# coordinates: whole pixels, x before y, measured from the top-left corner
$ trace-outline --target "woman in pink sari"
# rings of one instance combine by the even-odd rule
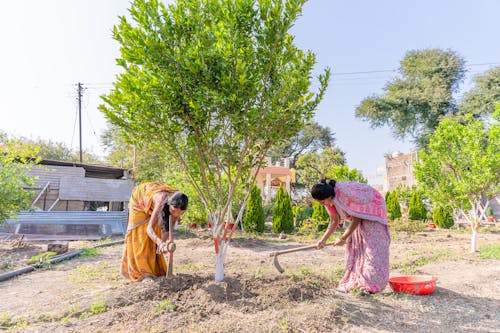
[[[389,251],[390,237],[387,220],[387,212],[384,199],[381,194],[369,185],[351,181],[337,183],[333,180],[322,179],[311,188],[311,196],[326,208],[330,217],[330,223],[322,238],[317,244],[318,249],[323,248],[331,234],[337,229],[339,222],[339,217],[350,221],[349,225],[340,238],[333,242],[335,246],[346,245],[346,264],[344,275],[336,289],[342,292],[348,292],[353,289],[359,290],[363,294],[375,293],[384,289],[388,283],[389,273]]]

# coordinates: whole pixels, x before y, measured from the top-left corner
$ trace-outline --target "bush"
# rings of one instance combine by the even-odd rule
[[[411,197],[409,204],[409,212],[408,216],[410,220],[426,220],[427,216],[427,212],[422,201],[422,199],[419,191],[414,191]]]
[[[391,233],[392,232],[401,232],[401,231],[409,233],[421,232],[426,230],[428,226],[426,222],[421,220],[411,220],[403,218],[399,218],[391,221],[390,221],[389,225]]]
[[[296,228],[300,228],[301,227],[304,220],[311,218],[313,212],[313,208],[309,206],[293,206],[292,209],[295,219],[295,224]]]
[[[327,227],[329,222],[327,221],[318,221],[310,218],[303,221],[301,226],[298,228],[298,232],[302,234],[315,234],[319,232],[324,231]]]
[[[246,208],[243,221],[244,230],[247,232],[251,232],[262,233],[265,228],[265,221],[264,212],[262,204],[262,199],[260,189],[254,185],[251,192],[247,202]]]
[[[277,233],[280,232],[291,233],[294,227],[293,222],[293,215],[291,205],[291,201],[289,196],[287,192],[286,192],[281,185],[278,190],[274,207],[272,216],[273,216],[272,224],[273,226],[273,232]]]
[[[322,221],[328,221],[331,219],[330,218],[327,211],[325,207],[318,202],[316,200],[313,204],[313,209],[312,218],[313,220]]]
[[[386,202],[388,217],[389,220],[394,220],[402,217],[400,204],[399,203],[395,193],[393,192],[388,192],[386,195]]]
[[[444,228],[448,229],[454,225],[454,221],[451,213],[450,210],[442,207],[436,207],[433,211],[433,222],[436,226],[440,228]]]

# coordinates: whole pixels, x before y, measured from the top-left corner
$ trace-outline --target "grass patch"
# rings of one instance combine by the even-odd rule
[[[299,280],[303,280],[312,274],[312,272],[311,268],[303,266],[300,266],[297,270],[293,271],[290,272],[290,275],[295,278]]]
[[[95,256],[100,253],[99,249],[95,248],[81,248],[82,252],[78,255],[80,258],[83,258]]]
[[[391,270],[398,270],[404,274],[413,274],[417,272],[418,268],[426,265],[432,263],[437,262],[445,258],[448,258],[452,256],[452,253],[447,249],[440,250],[432,249],[432,253],[428,255],[426,250],[424,253],[415,251],[411,254],[417,258],[408,258],[400,262],[391,265]]]
[[[479,257],[483,259],[500,259],[500,245],[498,244],[495,244],[491,245],[486,245],[480,246],[479,251],[480,249]]]
[[[7,313],[3,313],[5,314],[0,314],[0,329],[3,330],[10,329],[14,328],[18,330],[22,330],[28,326],[28,322],[27,318],[23,316],[14,318],[13,316]]]
[[[98,281],[98,279],[104,279],[108,281],[116,281],[120,279],[120,275],[116,267],[109,264],[105,262],[100,262],[95,265],[79,265],[73,270],[68,273],[70,282],[79,283],[94,283]]]
[[[344,267],[343,265],[341,266],[335,266],[331,268],[330,268],[323,274],[329,281],[337,283],[343,277],[344,271]]]

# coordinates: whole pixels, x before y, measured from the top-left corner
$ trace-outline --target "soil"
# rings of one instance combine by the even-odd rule
[[[388,285],[381,293],[365,296],[355,293],[344,294],[336,291],[335,287],[342,275],[344,256],[343,248],[329,248],[284,254],[277,258],[285,271],[282,275],[273,267],[270,252],[314,243],[314,241],[291,237],[280,239],[274,234],[256,238],[237,233],[232,241],[225,259],[225,278],[223,282],[214,282],[215,265],[212,241],[208,230],[179,231],[177,235],[174,269],[175,277],[169,280],[163,277],[147,282],[133,283],[119,276],[119,264],[123,246],[119,244],[98,249],[97,254],[85,257],[78,257],[0,282],[0,330],[17,332],[293,332],[500,332],[500,259],[484,259],[477,253],[469,253],[470,233],[435,230],[409,235],[405,233],[394,234],[391,246],[391,275],[397,275],[413,269],[412,274],[432,275],[438,278],[436,290],[431,295],[423,296],[394,293]],[[47,250],[47,241],[18,245],[8,241],[0,241],[0,273],[26,264],[26,259]],[[479,233],[478,246],[500,244],[500,233]],[[70,242],[70,249],[93,246],[93,242]]]

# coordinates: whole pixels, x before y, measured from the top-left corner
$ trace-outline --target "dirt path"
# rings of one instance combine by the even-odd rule
[[[500,260],[482,259],[476,254],[468,254],[470,234],[454,232],[428,232],[410,236],[403,233],[395,236],[391,246],[391,274],[395,275],[404,270],[413,269],[416,274],[430,274],[438,277],[437,290],[430,296],[418,296],[392,293],[389,286],[381,293],[367,297],[336,292],[335,287],[343,272],[343,249],[329,248],[319,251],[298,252],[280,256],[280,263],[286,271],[280,275],[272,265],[269,253],[274,250],[310,244],[291,239],[279,240],[274,237],[246,239],[239,235],[228,250],[224,282],[215,284],[213,247],[207,232],[180,234],[175,259],[175,278],[169,281],[163,278],[147,283],[131,283],[121,277],[118,268],[122,245],[101,248],[96,256],[78,258],[5,281],[0,283],[0,328],[8,331],[43,332],[500,332]],[[3,265],[46,249],[46,244],[35,244],[25,248],[9,249],[8,243],[1,243],[0,250]],[[479,234],[479,245],[500,243],[500,234]],[[70,247],[83,246],[74,242]]]

